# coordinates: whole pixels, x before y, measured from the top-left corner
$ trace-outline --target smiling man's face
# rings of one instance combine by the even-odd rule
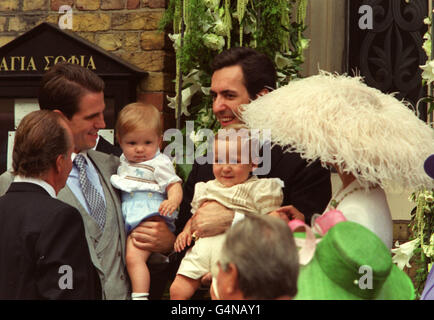
[[[213,111],[217,119],[220,123],[222,127],[226,127],[227,125],[241,122],[236,116],[240,105],[250,103],[250,98],[247,89],[245,86],[242,69],[238,64],[233,66],[225,67],[214,72],[211,81],[211,94],[213,98]]]
[[[93,148],[96,144],[99,130],[105,128],[104,116],[103,114],[105,107],[104,96],[103,92],[96,93],[92,92],[87,92],[80,100],[78,110],[69,121],[69,125],[72,131],[74,139],[75,149],[76,154],[81,151]]]

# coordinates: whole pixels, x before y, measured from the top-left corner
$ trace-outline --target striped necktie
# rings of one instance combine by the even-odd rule
[[[87,203],[90,209],[90,214],[96,221],[101,230],[105,229],[104,228],[106,217],[106,209],[104,201],[101,195],[96,189],[87,176],[86,169],[87,162],[84,156],[78,153],[73,162],[79,170],[79,179],[80,185]]]

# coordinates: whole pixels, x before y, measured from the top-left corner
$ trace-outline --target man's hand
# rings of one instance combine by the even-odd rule
[[[171,251],[175,240],[175,236],[168,228],[165,222],[161,217],[156,216],[148,219],[140,224],[132,231],[131,236],[133,240],[133,243],[137,248],[154,252],[166,253]]]
[[[302,213],[292,205],[287,206],[281,207],[270,213],[268,214],[270,215],[279,217],[285,221],[287,223],[291,220],[297,219],[303,221],[304,223],[305,219],[304,214]]]
[[[192,218],[191,233],[196,235],[198,237],[208,237],[217,235],[223,233],[231,226],[233,219],[234,215],[234,211],[230,210],[219,203],[215,201],[207,201],[198,209]]]

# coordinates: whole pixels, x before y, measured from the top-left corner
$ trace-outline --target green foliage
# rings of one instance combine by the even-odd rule
[[[414,213],[412,213],[410,227],[413,235],[413,239],[418,238],[420,242],[419,246],[414,251],[414,255],[413,264],[417,267],[414,283],[417,295],[419,298],[422,293],[430,268],[434,261],[434,238],[433,234],[434,226],[434,190],[421,190],[411,195],[410,200],[416,203],[417,207]]]
[[[171,0],[160,24],[161,29],[172,27],[173,31],[171,38],[174,43],[177,61],[176,90],[177,97],[181,95],[181,90],[195,85],[195,90],[190,90],[191,97],[180,106],[177,98],[168,106],[181,110],[183,114],[175,113],[177,117],[183,117],[184,121],[194,121],[196,131],[202,128],[206,128],[218,131],[219,125],[212,113],[212,100],[205,92],[209,89],[211,78],[210,64],[214,57],[224,49],[233,47],[244,46],[255,48],[269,56],[272,61],[279,61],[276,64],[279,78],[277,86],[285,84],[292,79],[298,77],[303,61],[303,51],[308,45],[308,40],[304,38],[302,34],[305,29],[304,20],[307,0],[263,0],[259,1],[249,0]],[[199,70],[200,80],[191,76],[193,70]],[[298,13],[295,19],[291,16],[292,12]],[[179,75],[182,75],[182,89],[179,80]],[[199,83],[201,90],[197,90]],[[183,129],[185,135],[185,124]]]

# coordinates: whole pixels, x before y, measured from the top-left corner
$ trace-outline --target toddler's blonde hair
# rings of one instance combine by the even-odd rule
[[[156,107],[152,105],[139,102],[135,102],[125,106],[120,112],[118,116],[115,128],[116,132],[116,136],[118,140],[123,136],[128,133],[132,131],[141,129],[146,128],[150,128],[156,131],[158,135],[162,135],[162,128],[160,112]]]

